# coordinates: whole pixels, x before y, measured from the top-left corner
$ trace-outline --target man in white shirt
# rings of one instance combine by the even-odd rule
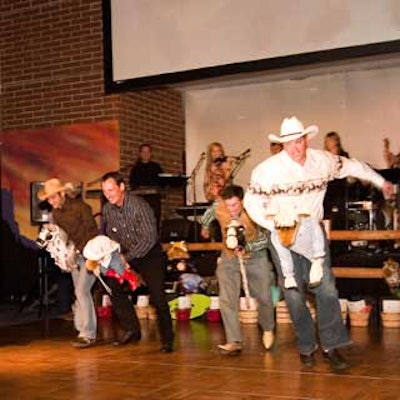
[[[287,220],[289,214],[293,221],[299,220],[299,215],[308,215],[316,220],[321,221],[323,217],[323,202],[328,182],[331,180],[350,176],[370,182],[389,195],[393,190],[393,185],[365,164],[355,160],[333,155],[325,151],[308,148],[308,139],[318,133],[318,127],[314,125],[304,128],[303,124],[295,117],[285,118],[281,126],[280,135],[269,135],[269,139],[283,144],[283,151],[265,160],[253,170],[251,181],[244,200],[245,208],[252,219],[261,226],[271,230],[271,223],[281,220]],[[329,248],[326,241],[326,256],[324,260],[322,281],[320,285],[309,289],[315,296],[318,315],[318,329],[320,344],[324,352],[324,356],[334,370],[342,370],[350,367],[337,349],[350,343],[348,335],[342,320],[338,296],[330,266]],[[301,361],[306,367],[314,366],[314,353],[318,348],[314,324],[307,307],[304,291],[309,282],[310,264],[309,260],[293,252],[294,269],[298,290],[283,288],[285,299],[289,308],[297,338]],[[271,252],[276,266],[281,277],[280,259],[272,245]]]

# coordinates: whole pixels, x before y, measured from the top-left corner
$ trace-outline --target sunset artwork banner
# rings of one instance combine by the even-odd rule
[[[58,178],[63,182],[71,182],[75,185],[82,185],[84,199],[92,206],[94,213],[100,211],[100,198],[86,198],[88,190],[100,189],[100,178],[105,172],[119,169],[119,126],[116,120],[100,122],[24,130],[6,131],[0,132],[1,142],[1,179],[2,199],[9,199],[13,202],[11,211],[6,209],[9,205],[2,201],[2,208],[3,220],[6,212],[8,218],[12,214],[20,234],[34,240],[38,231],[38,226],[31,223],[31,187],[33,182],[41,182],[54,177]]]

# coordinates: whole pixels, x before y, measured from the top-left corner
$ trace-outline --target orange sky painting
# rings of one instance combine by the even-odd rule
[[[1,132],[1,187],[10,190],[15,202],[14,209],[15,217],[20,229],[20,233],[32,239],[36,236],[38,226],[32,226],[30,220],[30,183],[56,177],[63,181],[76,183],[83,182],[85,190],[99,187],[99,184],[88,188],[87,183],[100,178],[105,172],[119,168],[119,127],[117,121],[105,121],[96,123],[80,124],[50,128],[41,128],[29,130]],[[100,200],[89,201],[93,208],[98,208]]]

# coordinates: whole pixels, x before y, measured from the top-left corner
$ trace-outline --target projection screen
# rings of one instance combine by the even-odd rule
[[[400,2],[396,0],[300,0],[296,2],[289,0],[103,0],[106,91],[117,91],[164,85],[238,73],[259,71],[275,68],[399,51],[400,25]]]

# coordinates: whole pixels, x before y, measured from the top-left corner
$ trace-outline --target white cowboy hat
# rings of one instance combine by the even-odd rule
[[[269,134],[268,138],[271,142],[278,143],[283,143],[298,139],[303,136],[308,135],[309,140],[319,132],[319,128],[315,125],[311,125],[305,128],[302,122],[294,116],[290,118],[285,118],[281,124],[280,135],[278,136],[274,134]]]
[[[87,260],[98,261],[102,260],[104,257],[108,256],[117,249],[120,250],[120,245],[106,236],[102,235],[99,235],[88,241],[83,250],[83,255]]]

